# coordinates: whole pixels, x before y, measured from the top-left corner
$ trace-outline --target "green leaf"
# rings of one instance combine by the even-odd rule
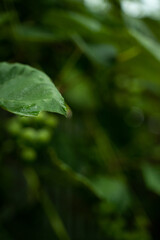
[[[33,68],[29,66],[17,63],[11,64],[3,62],[4,63],[0,63],[0,106],[5,109],[13,113],[18,114],[24,116],[36,116],[42,111],[56,112],[61,114],[66,115],[66,109],[63,97],[61,95],[58,91],[55,86],[47,75],[40,71]]]

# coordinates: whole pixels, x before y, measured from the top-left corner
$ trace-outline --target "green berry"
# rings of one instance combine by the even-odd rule
[[[35,129],[31,128],[24,128],[22,132],[21,133],[21,137],[25,140],[30,141],[28,142],[33,142],[37,140],[37,131]]]
[[[45,120],[45,124],[49,127],[56,127],[58,122],[56,118],[52,116],[48,115],[46,119]]]
[[[48,143],[50,141],[51,137],[51,132],[47,129],[42,129],[38,131],[37,137],[37,141],[41,143]]]
[[[26,148],[22,150],[21,156],[23,160],[27,161],[31,161],[31,162],[36,160],[36,153],[34,149],[30,148]]]
[[[17,135],[20,134],[21,130],[22,127],[21,127],[20,123],[16,120],[13,120],[9,121],[9,122],[7,126],[7,129],[9,133],[13,135]]]

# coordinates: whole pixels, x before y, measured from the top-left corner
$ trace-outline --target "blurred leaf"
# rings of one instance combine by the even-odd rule
[[[150,37],[154,39],[155,38],[153,33],[152,32],[151,27],[150,29],[146,23],[145,23],[143,19],[139,19],[130,17],[126,15],[123,15],[123,19],[125,20],[125,23],[128,28],[136,31],[146,36]]]
[[[15,12],[1,12],[0,15],[0,26],[6,23],[7,22],[11,21],[15,16]]]
[[[63,79],[63,81],[68,87],[65,92],[65,97],[70,104],[71,102],[72,106],[73,106],[80,109],[94,109],[96,108],[98,104],[98,100],[94,92],[94,90],[89,78],[81,72],[76,69],[71,69],[67,75]]]
[[[81,50],[83,52],[88,56],[88,58],[94,62],[105,66],[110,64],[110,61],[111,63],[114,58],[115,60],[116,54],[116,50],[112,45],[104,44],[106,43],[92,44],[88,44],[84,41],[83,40],[80,36],[73,36],[73,39],[78,46]]]
[[[55,27],[59,29],[65,33],[70,35],[71,34],[79,33],[84,34],[94,33],[98,33],[104,30],[105,30],[103,25],[98,21],[94,18],[86,15],[81,14],[77,12],[66,11],[55,9],[57,10],[52,10],[48,11],[44,17],[44,23],[50,26]]]
[[[41,192],[41,199],[40,199],[45,212],[49,220],[50,224],[52,228],[56,233],[57,235],[60,240],[70,240],[70,238],[61,219],[55,207],[48,194],[43,190]]]
[[[18,25],[14,27],[14,32],[16,39],[17,40],[33,42],[51,42],[60,40],[64,38],[64,34],[62,33],[56,33],[51,32],[39,27],[24,25]]]
[[[54,149],[49,149],[49,153],[51,161],[54,167],[52,170],[52,175],[54,170],[54,176],[56,176],[55,180],[56,182],[56,183],[64,185],[64,186],[69,183],[74,186],[82,186],[90,191],[94,196],[99,197],[96,192],[95,192],[91,182],[90,182],[88,178],[76,172],[67,164],[63,162],[59,159],[57,158],[56,153],[52,150]],[[53,181],[53,176],[52,179]]]
[[[46,74],[29,66],[24,65],[15,63],[15,64],[4,63],[0,63],[0,78],[1,76],[0,83],[1,86],[0,91],[0,105],[4,108],[13,113],[25,116],[37,116],[41,111],[45,111],[56,112],[65,115],[66,113],[66,109],[64,104],[64,100],[54,85]]]
[[[156,60],[160,61],[160,44],[156,39],[150,28],[145,23],[145,22],[139,19],[132,18],[125,16],[124,17],[125,21],[127,26],[128,26],[129,30],[129,32],[137,41],[143,47],[149,52],[156,58]]]
[[[115,204],[118,208],[123,210],[124,209],[128,207],[130,203],[130,196],[128,188],[126,184],[122,179],[111,177],[103,177],[102,175],[96,177],[91,180],[92,185],[95,191],[98,195],[101,198]]]
[[[150,164],[143,164],[142,169],[143,176],[146,184],[148,188],[157,194],[160,195],[160,167],[158,166],[153,166]]]
[[[146,36],[139,32],[134,30],[130,30],[131,35],[148,51],[159,61],[160,61],[160,43],[153,39],[147,36]]]

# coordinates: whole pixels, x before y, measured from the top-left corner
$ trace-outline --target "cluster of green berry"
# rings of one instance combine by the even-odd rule
[[[48,144],[51,140],[53,135],[54,129],[57,126],[58,122],[57,118],[52,114],[41,112],[38,117],[32,117],[34,118],[16,116],[9,120],[6,125],[6,129],[10,136],[10,140],[14,140],[14,144],[16,141],[16,144],[19,150],[21,158],[26,161],[35,161],[37,157],[37,150],[38,148]]]

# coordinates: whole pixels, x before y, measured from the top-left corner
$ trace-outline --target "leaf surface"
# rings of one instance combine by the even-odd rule
[[[66,115],[66,109],[65,104],[63,98],[50,79],[46,74],[40,71],[29,66],[17,63],[12,64],[3,62],[0,65],[0,106],[5,109],[13,113],[24,116],[36,116],[42,111],[56,112],[61,114]]]

